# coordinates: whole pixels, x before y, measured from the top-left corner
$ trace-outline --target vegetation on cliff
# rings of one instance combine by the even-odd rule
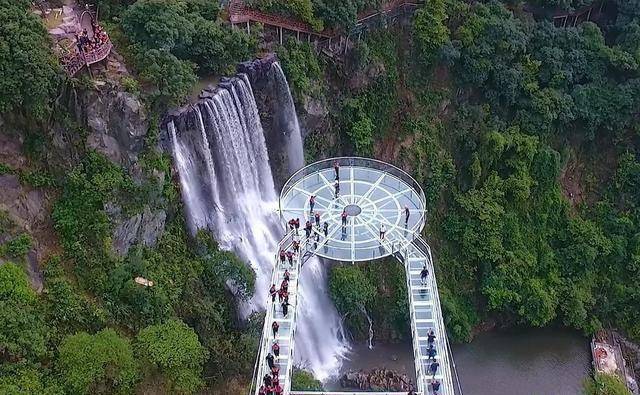
[[[28,1],[0,1],[1,36],[0,41],[0,69],[3,74],[0,113],[3,141],[12,143],[3,149],[0,176],[13,189],[13,182],[27,194],[41,194],[52,201],[52,207],[28,207],[24,210],[38,209],[44,231],[36,239],[34,225],[10,211],[0,210],[0,314],[3,324],[0,330],[0,393],[78,394],[129,393],[140,391],[193,393],[203,388],[214,388],[252,370],[259,327],[253,319],[239,327],[236,317],[236,300],[252,296],[255,274],[232,253],[220,250],[208,234],[188,235],[182,214],[182,206],[170,175],[170,160],[156,148],[158,111],[182,99],[195,84],[194,64],[202,74],[224,72],[237,61],[252,57],[252,41],[240,32],[232,32],[216,22],[218,9],[208,1],[126,1],[100,1],[105,16],[115,18],[109,27],[117,47],[136,69],[140,84],[130,77],[122,78],[122,89],[144,94],[151,121],[142,147],[136,163],[121,166],[89,147],[90,126],[79,116],[89,109],[76,107],[85,93],[96,88],[90,80],[65,78],[50,48],[51,44],[40,19],[29,11]],[[122,253],[114,248],[117,224],[133,223],[147,212],[161,213],[162,225],[152,246],[139,239]],[[42,292],[32,291],[31,284],[40,276]],[[153,286],[142,286],[135,278],[153,281]],[[234,296],[228,290],[226,281],[234,282]],[[51,246],[40,256],[44,244]],[[179,25],[168,23],[178,17]]]
[[[327,97],[334,97],[333,126],[339,126],[341,148],[312,149],[321,156],[326,152],[372,154],[395,162],[413,173],[425,188],[429,209],[427,237],[434,243],[447,329],[456,340],[470,340],[475,326],[486,319],[504,325],[544,326],[561,324],[590,333],[606,325],[622,328],[638,340],[640,335],[637,287],[638,230],[640,221],[638,115],[640,101],[639,44],[634,38],[640,16],[638,10],[622,7],[610,27],[585,22],[574,28],[558,28],[543,20],[537,22],[496,2],[469,5],[463,2],[431,0],[416,15],[412,32],[374,32],[357,45],[345,66],[326,65],[323,75],[332,82]]]

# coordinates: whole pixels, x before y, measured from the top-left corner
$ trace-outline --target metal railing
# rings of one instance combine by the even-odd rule
[[[299,238],[300,248],[295,260],[296,270],[295,282],[296,300],[292,313],[288,350],[287,369],[284,375],[286,379],[284,389],[287,394],[291,383],[291,376],[293,365],[293,355],[297,313],[298,309],[299,297],[299,281],[303,258],[305,255],[305,250],[308,244],[308,237]],[[270,352],[270,344],[268,340],[271,335],[271,324],[274,320],[275,309],[270,296],[267,301],[266,311],[259,351],[254,369],[253,378],[249,393],[253,393],[259,395],[259,391],[262,381],[262,373],[261,368],[265,362],[267,354]],[[278,277],[280,261],[279,256],[279,251],[283,250],[288,251],[292,246],[294,240],[299,240],[295,231],[289,231],[279,242],[274,256],[275,264],[271,280],[271,284],[277,284],[279,279]]]
[[[413,241],[412,245],[425,256],[428,263],[428,267],[431,272],[430,280],[433,292],[432,292],[434,301],[433,306],[434,316],[439,334],[442,338],[443,344],[445,351],[441,357],[443,362],[441,365],[446,366],[446,369],[443,369],[443,380],[441,393],[445,395],[449,394],[453,395],[455,392],[453,386],[453,380],[451,372],[454,367],[449,359],[450,353],[446,329],[444,323],[435,273],[435,269],[432,258],[430,246],[421,237],[417,237]]]
[[[419,183],[412,177],[404,171],[393,165],[374,159],[358,157],[336,157],[315,162],[302,168],[292,175],[285,183],[280,194],[279,205],[282,213],[282,200],[293,188],[298,182],[305,177],[326,169],[333,169],[335,162],[338,162],[341,167],[346,166],[367,168],[368,169],[374,169],[388,173],[398,178],[403,181],[408,185],[416,192],[422,203],[424,208],[426,203],[426,198],[423,190]],[[425,221],[423,215],[422,221]]]

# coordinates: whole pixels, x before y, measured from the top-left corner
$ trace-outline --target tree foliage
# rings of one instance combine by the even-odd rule
[[[160,373],[166,378],[168,390],[184,393],[192,393],[201,388],[203,384],[201,378],[202,368],[208,357],[207,351],[200,343],[194,330],[179,320],[170,320],[164,323],[148,327],[142,330],[136,338],[136,355],[147,367]]]
[[[50,104],[58,88],[59,80],[59,67],[56,60],[51,51],[48,34],[38,17],[29,11],[29,2],[25,0],[1,0],[0,5],[0,73],[0,114],[15,112],[27,115],[34,118],[41,119],[50,111]]]
[[[585,383],[585,395],[628,395],[630,392],[622,381],[616,376],[607,374],[597,373],[593,379],[588,379]]]
[[[79,394],[114,393],[130,393],[138,377],[137,363],[133,355],[130,342],[116,333],[113,329],[105,329],[93,335],[82,332],[69,337],[63,341],[58,350],[59,354],[59,367],[62,378],[62,383],[68,392]]]

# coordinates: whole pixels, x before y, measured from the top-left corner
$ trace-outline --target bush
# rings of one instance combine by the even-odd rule
[[[130,343],[127,339],[121,337],[112,329],[105,329],[93,335],[82,332],[65,339],[59,348],[58,366],[62,380],[62,383],[69,393],[82,394],[127,393],[132,392],[138,376],[136,359],[135,361]]]
[[[200,343],[194,330],[179,320],[172,319],[163,324],[151,326],[141,330],[136,339],[136,353],[139,358],[151,372],[159,373],[166,378],[169,392],[192,393],[204,386],[200,376],[202,372],[202,367],[208,356],[208,352]]]
[[[322,383],[314,377],[312,373],[304,370],[294,369],[292,377],[291,389],[295,391],[324,391]]]
[[[32,240],[28,233],[24,233],[8,241],[0,247],[0,252],[4,255],[8,256],[12,258],[20,258],[26,255],[32,247]]]
[[[626,386],[617,376],[600,373],[596,373],[593,379],[587,379],[585,383],[585,395],[630,395],[631,393]]]

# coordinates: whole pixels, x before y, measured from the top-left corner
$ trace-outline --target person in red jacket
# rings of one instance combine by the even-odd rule
[[[280,347],[277,341],[274,341],[273,346],[272,344],[272,349],[273,353],[276,358],[279,358],[280,352]]]
[[[278,292],[277,291],[275,284],[272,284],[269,290],[269,293],[272,299],[272,303],[276,302],[275,301],[276,296]]]
[[[275,321],[273,321],[272,325],[272,329],[274,338],[276,337],[279,329],[279,324]]]
[[[290,267],[293,267],[293,253],[291,251],[287,251],[286,255],[289,263]]]
[[[279,255],[281,263],[282,264],[284,264],[286,258],[286,254],[284,250],[281,249]]]

